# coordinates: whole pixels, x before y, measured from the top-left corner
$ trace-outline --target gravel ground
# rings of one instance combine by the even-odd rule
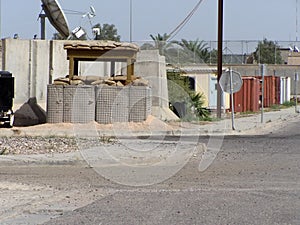
[[[26,155],[33,154],[58,153],[65,153],[75,151],[79,150],[78,149],[77,143],[75,138],[48,137],[0,137],[0,155],[17,155],[22,154]]]
[[[29,155],[40,154],[63,153],[67,153],[77,151],[79,150],[79,145],[89,148],[101,145],[110,144],[115,144],[118,142],[114,139],[109,137],[99,137],[99,139],[94,139],[80,138],[80,139],[73,137],[46,137],[30,136],[20,137],[16,136],[8,137],[0,137],[0,155]]]
[[[158,131],[168,131],[184,129],[188,129],[197,130],[201,133],[205,134],[211,130],[219,130],[224,131],[224,124],[211,123],[197,124],[181,122],[165,123],[153,117],[149,117],[148,120],[143,123],[130,123],[123,127],[109,125],[90,124],[89,126],[95,129],[88,129],[93,134],[98,131],[99,140],[83,139],[70,135],[74,135],[74,125],[70,124],[43,124],[38,126],[7,129],[1,130],[0,141],[0,155],[23,155],[61,153],[67,153],[81,150],[79,148],[83,146],[87,148],[104,144],[110,144],[118,142],[116,134],[124,132],[137,135],[135,131],[143,132],[150,133],[155,132],[158,128]],[[288,109],[265,114],[265,120],[268,121],[261,126],[260,122],[260,115],[256,115],[236,120],[236,126],[249,135],[252,131],[254,134],[265,133],[264,129],[268,131],[278,129],[290,121],[296,121],[299,119],[298,114],[295,114],[293,107]],[[85,125],[83,128],[86,129]]]

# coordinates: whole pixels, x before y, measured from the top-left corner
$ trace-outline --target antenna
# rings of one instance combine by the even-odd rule
[[[90,6],[91,14],[92,15],[94,16],[92,17],[96,16],[96,12],[94,7],[92,6]]]
[[[98,29],[94,28],[91,19],[95,17],[96,15],[96,11],[94,7],[90,5],[90,10],[89,12],[85,12],[66,9],[62,10],[57,0],[41,0],[43,4],[42,7],[46,14],[40,14],[41,22],[43,25],[43,18],[45,21],[45,17],[48,17],[53,26],[57,29],[62,36],[67,39],[74,39],[72,38],[80,39],[84,39],[88,37],[88,35],[85,28],[84,28],[80,25],[76,27],[72,30],[71,31],[69,30],[67,21],[65,15],[63,11],[65,11],[67,15],[68,14],[80,15],[81,18],[88,18],[88,20],[90,24],[92,29],[92,33],[95,35],[99,34],[100,32]],[[43,34],[43,32],[45,29],[41,29]]]
[[[94,28],[94,27],[91,20],[93,18],[96,16],[96,11],[94,7],[92,6],[90,6],[90,11],[85,13],[80,13],[83,14],[81,17],[84,18],[88,18],[92,31],[92,34],[96,36],[97,34],[98,36],[100,32],[99,28]],[[79,26],[72,30],[72,34],[78,39],[80,39],[88,36],[86,31],[85,30],[82,26]],[[81,12],[77,12],[79,13]]]
[[[55,29],[59,32],[62,37],[66,39],[70,36],[70,32],[67,20],[63,11],[60,5],[57,0],[41,0],[42,4],[42,8],[45,13],[46,14],[40,14],[41,22],[41,39],[45,39],[45,17],[47,17],[49,21]]]
[[[90,6],[90,12],[88,12],[83,15],[82,14],[82,18],[83,18],[87,17],[92,28],[93,26],[91,20],[93,18],[96,16],[96,12],[94,7],[92,6]]]

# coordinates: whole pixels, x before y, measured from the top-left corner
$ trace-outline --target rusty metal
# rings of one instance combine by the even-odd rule
[[[272,76],[266,76],[265,75],[263,85],[264,83],[264,90],[263,107],[269,108],[269,107],[280,104],[280,94],[281,90],[280,85],[280,77]],[[262,77],[258,76],[254,77],[261,80],[262,80]],[[262,89],[262,85],[260,89],[261,91]]]
[[[250,112],[255,112],[259,111],[259,107],[260,89],[260,80],[256,78],[252,77],[243,77],[243,85],[240,91],[234,94],[234,106],[235,112],[247,112],[252,111]]]

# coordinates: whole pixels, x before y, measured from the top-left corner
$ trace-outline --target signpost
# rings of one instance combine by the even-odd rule
[[[295,73],[295,112],[298,113],[299,113],[298,110],[297,102],[298,100],[298,82],[299,78],[298,73]]]
[[[232,129],[235,130],[234,117],[234,110],[235,112],[234,105],[234,98],[233,94],[239,91],[241,88],[243,84],[243,81],[241,77],[240,73],[237,72],[232,70],[232,68],[229,68],[231,69],[224,72],[226,73],[223,73],[220,79],[220,85],[223,91],[227,93],[230,93],[231,97],[231,105],[232,113],[231,111],[232,119]]]
[[[262,78],[261,88],[262,92],[261,107],[261,123],[264,123],[264,104],[265,88],[265,80],[266,66],[265,64],[261,64],[260,67],[261,74]]]

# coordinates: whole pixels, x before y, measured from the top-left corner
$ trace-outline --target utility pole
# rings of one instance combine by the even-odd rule
[[[298,40],[298,0],[296,0],[296,43]]]
[[[2,0],[0,0],[0,41],[2,38],[2,30],[1,32],[2,26],[1,28],[2,22]]]
[[[130,42],[132,42],[132,21],[133,23],[132,18],[132,0],[130,0]]]
[[[217,78],[218,82],[217,87],[217,118],[221,118],[222,114],[221,112],[222,98],[222,90],[220,86],[219,81],[221,77],[222,73],[222,69],[223,51],[223,0],[218,0],[218,61]]]

